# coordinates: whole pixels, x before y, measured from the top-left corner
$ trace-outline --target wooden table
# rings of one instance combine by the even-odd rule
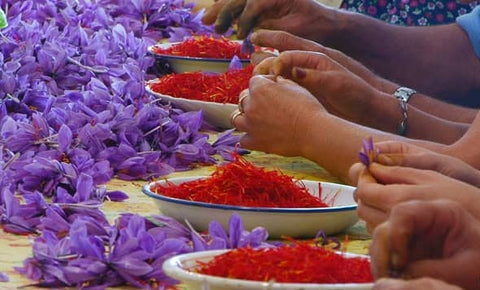
[[[31,256],[31,248],[28,237],[10,234],[0,231],[0,271],[9,274],[10,282],[4,283],[0,283],[0,289],[14,289],[20,286],[26,285],[33,282],[15,272],[13,268],[21,266],[24,259]],[[283,172],[296,178],[332,182],[340,182],[339,180],[312,162],[301,158],[291,158],[281,157],[276,155],[257,152],[253,152],[245,157],[257,165],[262,167],[279,169]],[[114,179],[108,185],[109,190],[116,189],[121,190],[129,194],[130,198],[123,202],[106,202],[103,207],[103,210],[111,222],[122,213],[127,212],[136,213],[141,215],[158,214],[158,209],[151,199],[141,192],[141,188],[146,182],[142,181],[130,182]],[[370,236],[365,230],[364,222],[359,222],[355,226],[351,227],[348,231],[337,236],[342,241],[347,234],[349,242],[346,246],[347,251],[360,254],[366,254],[368,251],[368,246],[370,242]],[[202,167],[186,172],[178,172],[170,175],[169,177],[189,176],[200,175],[209,175],[214,169],[213,165],[208,167]]]

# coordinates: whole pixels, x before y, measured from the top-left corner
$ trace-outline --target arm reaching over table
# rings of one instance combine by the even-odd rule
[[[437,200],[428,202],[420,201],[403,203],[394,207],[388,220],[377,228],[374,233],[370,253],[372,261],[372,273],[376,279],[383,277],[401,277],[409,279],[413,278],[428,277],[439,279],[466,289],[480,289],[480,246],[478,242],[480,238],[480,222],[471,215],[456,202],[448,200]]]
[[[215,23],[218,32],[224,32],[234,23],[238,23],[239,31],[238,36],[243,39],[254,28],[261,28],[286,31],[301,37],[306,38],[341,51],[356,59],[382,76],[430,95],[455,100],[464,100],[476,97],[476,93],[480,92],[480,62],[465,31],[457,24],[440,25],[427,27],[407,27],[389,24],[367,16],[327,7],[313,0],[220,0],[209,8],[203,20],[208,24]]]
[[[272,47],[281,52],[295,50],[297,53],[282,54],[277,58],[272,58],[264,62],[260,62],[254,53],[253,58],[257,64],[256,73],[272,74],[276,73],[288,78],[292,77],[292,71],[295,67],[311,69],[318,67],[318,59],[306,53],[300,53],[297,51],[306,51],[323,53],[329,58],[357,76],[379,91],[391,95],[400,85],[381,77],[377,75],[367,67],[340,51],[322,45],[313,41],[301,38],[283,31],[258,30],[251,37],[253,43],[259,46],[266,47]],[[443,119],[455,122],[466,123],[471,123],[479,110],[462,107],[444,102],[418,92],[409,100],[409,105],[430,114]],[[293,79],[303,85],[304,84],[308,85],[305,80]]]
[[[345,65],[359,72],[360,76],[354,73],[327,55],[319,52],[305,51],[284,51],[277,57],[267,58],[256,66],[255,73],[260,74],[280,75],[292,80],[309,90],[322,104],[328,112],[347,120],[384,131],[394,133],[399,132],[399,125],[402,119],[402,114],[399,101],[390,93],[384,93],[382,85],[370,85],[383,82],[359,64],[348,58],[336,57]],[[407,129],[404,135],[408,137],[432,141],[446,144],[450,144],[458,140],[467,130],[468,124],[450,121],[422,111],[413,106],[409,106]]]
[[[348,170],[352,164],[358,160],[358,151],[362,140],[369,136],[373,136],[375,141],[402,140],[442,151],[445,145],[424,141],[407,139],[403,137],[362,126],[345,120],[328,113],[319,101],[308,91],[294,82],[280,77],[257,75],[250,80],[250,85],[247,96],[242,99],[241,110],[232,114],[232,122],[235,127],[245,133],[240,142],[243,147],[287,156],[302,156],[317,163],[332,173],[347,181]]]

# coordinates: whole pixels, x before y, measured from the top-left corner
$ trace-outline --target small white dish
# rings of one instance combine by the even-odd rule
[[[224,253],[229,250],[216,250],[214,251],[207,251],[184,254],[172,257],[163,263],[163,271],[169,276],[180,281],[185,289],[194,290],[206,289],[213,290],[243,289],[260,290],[267,290],[271,289],[284,290],[309,290],[344,289],[367,290],[373,288],[373,283],[359,283],[337,284],[292,283],[279,283],[267,282],[251,281],[236,279],[231,279],[196,273],[195,269],[198,261],[207,262],[217,255]],[[345,253],[346,257],[367,257],[367,256]]]
[[[285,235],[293,238],[314,237],[320,230],[328,235],[335,234],[343,231],[357,222],[358,218],[356,211],[357,205],[353,197],[354,187],[333,183],[303,180],[302,181],[313,196],[319,196],[319,185],[322,189],[322,200],[331,207],[319,208],[272,208],[248,207],[213,204],[173,198],[154,193],[150,189],[154,182],[144,186],[143,192],[154,199],[158,206],[161,213],[172,217],[181,222],[188,221],[197,231],[206,231],[210,222],[215,220],[221,223],[224,228],[228,229],[228,222],[231,216],[235,212],[241,216],[246,230],[251,230],[256,227],[261,226],[268,230],[270,238],[280,238]],[[177,184],[196,179],[209,177],[203,176],[176,178],[167,179],[168,181]],[[166,181],[158,181],[163,185]]]
[[[159,58],[166,60],[170,65],[174,73],[179,73],[201,71],[223,73],[227,71],[229,67],[231,60],[230,58],[208,58],[196,57],[178,56],[163,54],[158,53],[154,51],[155,47],[163,49],[167,49],[173,45],[179,44],[177,43],[166,43],[156,44],[152,46],[148,47],[148,52],[152,55]],[[243,67],[247,67],[250,63],[250,59],[239,59]],[[242,41],[235,41],[240,43]]]
[[[175,105],[181,109],[185,111],[195,111],[202,110],[204,114],[204,120],[213,126],[222,129],[227,129],[234,128],[230,121],[230,116],[233,111],[237,109],[237,104],[223,103],[209,102],[197,100],[193,100],[182,98],[178,98],[171,96],[162,94],[154,91],[150,88],[150,84],[157,80],[150,81],[152,82],[147,82],[146,89],[147,92],[161,99],[169,102]]]

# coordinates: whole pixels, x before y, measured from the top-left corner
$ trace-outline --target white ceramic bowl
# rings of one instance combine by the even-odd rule
[[[210,222],[215,220],[221,223],[225,229],[228,229],[228,222],[232,214],[236,212],[241,216],[246,230],[251,230],[256,227],[261,226],[268,230],[270,238],[278,238],[285,236],[297,238],[305,237],[313,237],[321,230],[328,235],[335,234],[343,231],[357,222],[358,218],[356,211],[357,205],[354,200],[353,195],[354,187],[332,183],[302,180],[312,195],[319,196],[319,183],[322,188],[322,199],[331,207],[321,208],[268,208],[233,206],[191,201],[168,197],[152,192],[150,188],[155,182],[144,186],[143,192],[154,199],[158,206],[161,213],[172,217],[183,223],[186,219],[197,231],[206,231]],[[184,178],[170,178],[170,182],[177,184],[200,178],[207,178],[204,176]],[[162,184],[166,181],[157,181]]]
[[[204,116],[204,120],[213,126],[221,129],[225,129],[234,128],[230,121],[230,116],[235,109],[237,109],[237,104],[209,102],[197,100],[193,100],[182,98],[178,98],[156,92],[151,89],[149,84],[150,84],[156,81],[154,80],[147,83],[146,87],[146,91],[155,96],[176,105],[178,107],[185,111],[194,111],[203,110]]]
[[[167,43],[157,44],[148,48],[149,53],[156,57],[166,60],[170,65],[174,73],[179,73],[201,71],[222,73],[228,70],[231,59],[211,58],[176,56],[156,53],[154,50],[155,47],[158,47],[162,49],[168,49],[171,45],[179,44],[178,43]],[[250,64],[250,59],[241,59],[240,61],[244,67]],[[242,41],[235,41],[240,43]]]
[[[214,251],[209,251],[197,252],[175,256],[165,261],[163,265],[163,271],[169,276],[180,281],[185,288],[189,290],[205,289],[214,290],[242,289],[261,290],[275,289],[290,290],[310,290],[319,289],[323,290],[330,289],[344,289],[367,290],[373,287],[372,283],[331,284],[295,283],[276,283],[249,281],[245,280],[224,278],[201,274],[194,272],[197,261],[207,262],[215,256],[223,253],[229,250],[218,250]],[[344,253],[348,257],[355,257],[362,256],[349,253]]]

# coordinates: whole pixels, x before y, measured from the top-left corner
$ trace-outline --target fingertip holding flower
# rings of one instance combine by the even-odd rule
[[[370,137],[366,140],[362,140],[362,150],[359,154],[359,160],[367,167],[369,167],[371,163],[375,162],[378,160],[379,150],[375,148],[374,149],[373,139],[374,138]]]
[[[243,41],[241,47],[241,52],[249,55],[255,52],[255,47],[251,41],[252,33],[250,33]]]

